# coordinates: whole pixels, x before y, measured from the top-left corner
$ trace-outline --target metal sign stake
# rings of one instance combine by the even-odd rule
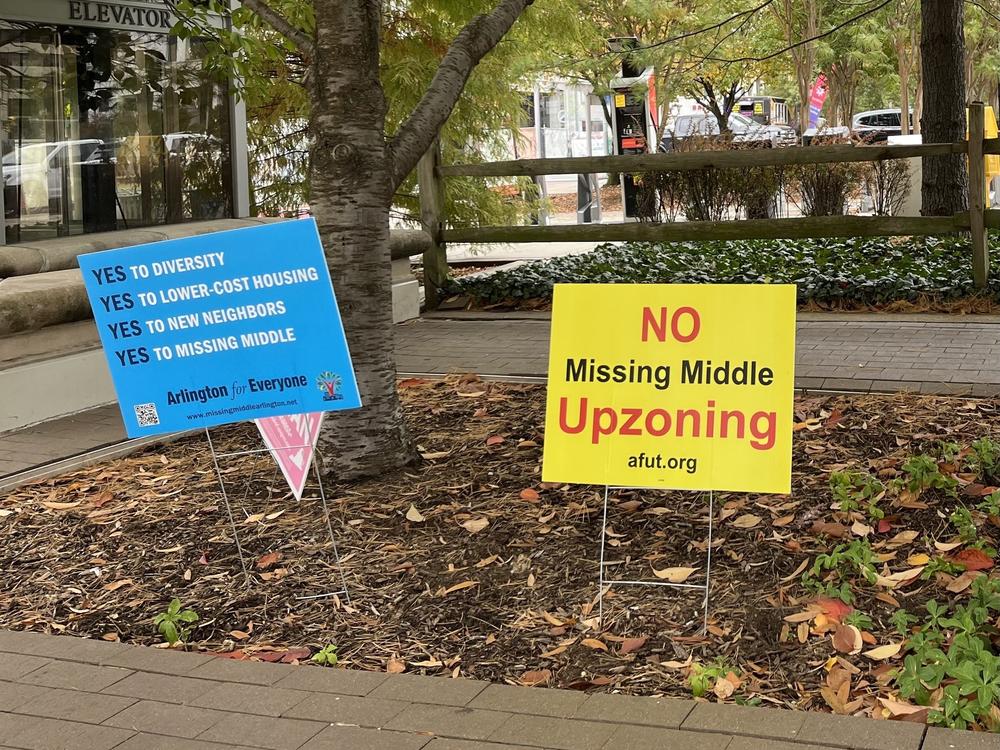
[[[343,595],[347,604],[352,604],[346,580],[346,575],[341,561],[332,524],[330,509],[313,445],[304,446],[285,446],[279,450],[296,450],[307,447],[312,452],[311,461],[319,492],[325,523],[331,542],[334,558],[341,584],[341,589],[320,594],[299,596],[293,597],[297,600],[309,600]],[[264,448],[222,453],[216,452],[209,429],[205,428],[205,434],[212,457],[214,467],[219,483],[245,580],[248,588],[252,581],[239,535],[234,515],[219,463],[219,459],[265,453],[273,455],[276,449]],[[251,473],[244,496],[244,501],[249,497],[253,475]]]
[[[609,493],[610,485],[605,485],[600,542],[599,587],[598,597],[599,623],[603,628],[603,596],[613,585],[638,586],[650,586],[704,591],[703,604],[704,613],[703,630],[707,634],[710,591],[713,535],[714,525],[714,492],[709,489],[708,541],[705,582],[701,584],[675,583],[666,581],[632,580],[622,579],[610,580],[605,578],[605,549]],[[642,488],[616,487],[615,489],[644,489]]]

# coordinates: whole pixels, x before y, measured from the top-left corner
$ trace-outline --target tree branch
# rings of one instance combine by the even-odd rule
[[[399,129],[388,146],[392,164],[392,191],[396,189],[413,169],[452,112],[472,71],[484,56],[498,44],[532,0],[502,0],[490,13],[477,16],[470,21],[455,38],[438,67],[433,79],[417,106]]]
[[[280,13],[273,8],[264,0],[240,0],[242,5],[252,11],[264,21],[292,43],[304,55],[311,55],[314,50],[314,40],[305,32],[295,26]]]

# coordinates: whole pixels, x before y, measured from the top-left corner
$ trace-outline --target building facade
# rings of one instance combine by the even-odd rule
[[[213,219],[246,217],[249,211],[245,108],[228,84],[203,67],[204,43],[197,38],[180,39],[168,33],[176,20],[163,0],[4,0],[0,5],[0,152],[4,184],[0,200],[4,222],[0,244],[22,244],[68,236]],[[214,21],[221,26],[228,22],[221,16]]]

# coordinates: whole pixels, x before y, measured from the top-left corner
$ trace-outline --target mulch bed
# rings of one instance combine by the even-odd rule
[[[300,504],[291,498],[266,453],[221,460],[251,572],[250,585],[244,580],[205,439],[194,437],[23,487],[0,499],[0,627],[55,632],[145,644],[161,642],[151,621],[175,596],[201,616],[190,643],[197,648],[271,660],[297,658],[336,642],[342,666],[646,694],[688,695],[688,664],[721,661],[743,671],[734,698],[776,705],[829,710],[821,694],[831,656],[850,666],[857,711],[877,710],[876,695],[885,696],[884,663],[836,652],[827,633],[797,624],[797,616],[813,599],[798,582],[804,565],[851,533],[852,521],[831,510],[830,471],[851,467],[893,476],[904,459],[950,440],[964,447],[986,434],[1000,439],[1000,402],[909,396],[798,397],[791,496],[720,493],[715,497],[717,513],[709,632],[702,635],[701,593],[618,587],[604,596],[605,627],[597,628],[597,561],[603,487],[544,485],[539,481],[545,389],[541,386],[483,383],[470,376],[433,382],[407,379],[399,385],[424,460],[395,474],[353,484],[330,483],[327,492],[350,597],[301,598],[341,588],[315,487]],[[653,571],[686,566],[705,571],[707,504],[697,493],[613,491],[606,558],[613,577],[655,579]],[[946,518],[956,500],[930,492],[908,507],[889,507],[886,523],[869,537],[889,572],[908,568],[907,558],[955,535]],[[899,639],[891,630],[892,599],[914,612],[930,597],[957,598],[943,587],[953,579],[944,574],[887,591],[859,588],[857,608],[874,619],[865,648]],[[260,447],[254,429],[240,426],[215,431],[219,451]],[[982,537],[995,545],[1000,538],[993,527]]]

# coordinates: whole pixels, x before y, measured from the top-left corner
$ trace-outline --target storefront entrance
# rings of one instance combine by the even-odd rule
[[[231,99],[226,82],[213,78],[202,66],[203,51],[199,42],[148,31],[0,19],[0,151],[2,155],[4,240],[11,244],[77,234],[234,216],[231,132]]]

